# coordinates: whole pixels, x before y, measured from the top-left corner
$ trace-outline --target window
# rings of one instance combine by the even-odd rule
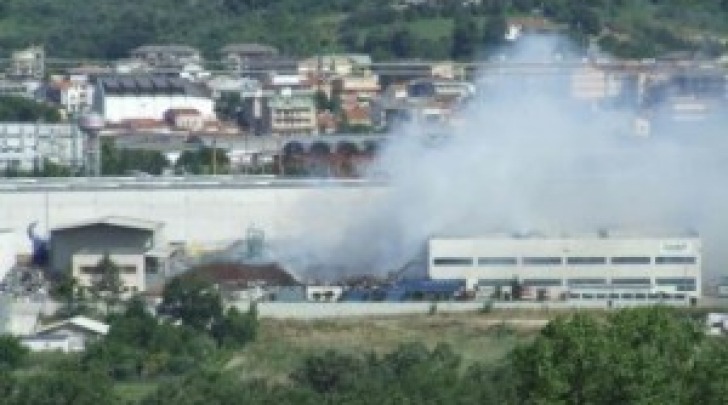
[[[656,257],[655,262],[657,264],[691,264],[691,265],[696,263],[696,257],[688,256],[659,256],[661,257]]]
[[[529,287],[539,287],[558,286],[562,286],[562,279],[523,279],[523,285]]]
[[[590,293],[584,293],[583,295],[582,293],[582,298],[585,299],[593,299],[594,297],[594,295]]]
[[[435,266],[473,266],[473,258],[449,257],[442,257],[440,258],[434,258],[433,262]]]
[[[481,279],[477,282],[479,286],[496,286],[494,287],[503,286],[507,286],[512,284],[513,280],[514,279]]]
[[[567,264],[572,265],[602,265],[606,264],[606,257],[567,257]]]
[[[651,257],[614,257],[610,259],[612,264],[627,265],[642,265],[651,263]]]
[[[649,278],[616,278],[611,280],[612,284],[617,285],[651,285],[651,282]]]
[[[135,274],[136,272],[136,267],[134,266],[120,266],[119,268],[121,273],[126,274]]]
[[[81,268],[80,266],[80,271],[82,274],[89,275],[99,274],[99,269],[95,266],[82,266]]]
[[[580,278],[578,279],[568,279],[567,284],[571,286],[588,285],[601,285],[606,284],[606,279],[600,278]]]
[[[647,298],[647,295],[644,293],[636,293],[635,296],[635,298],[639,300],[643,300]]]
[[[621,295],[622,300],[623,299],[633,299],[634,297],[634,295],[630,293],[625,293]]]
[[[656,284],[660,286],[676,286],[676,291],[687,292],[692,292],[697,291],[697,283],[695,278],[686,277],[686,278],[677,277],[675,278],[656,278]]]
[[[607,295],[603,293],[598,293],[597,295],[596,293],[596,298],[599,299],[606,299],[607,297]]]
[[[478,265],[483,266],[515,266],[517,263],[517,259],[514,257],[479,257],[478,260]]]
[[[523,257],[523,265],[562,265],[562,257]]]
[[[618,299],[620,298],[620,294],[618,293],[610,293],[609,296],[610,299]]]

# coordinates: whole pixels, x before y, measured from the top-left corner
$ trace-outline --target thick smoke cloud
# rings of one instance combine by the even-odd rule
[[[472,236],[496,232],[559,235],[610,229],[633,231],[649,234],[665,234],[695,230],[703,236],[706,271],[715,275],[728,260],[721,251],[728,198],[724,183],[728,162],[725,151],[728,144],[723,120],[689,129],[666,125],[645,138],[634,135],[633,125],[638,112],[631,108],[599,108],[569,96],[571,72],[535,68],[521,72],[496,68],[481,72],[477,95],[462,111],[455,128],[444,131],[433,125],[412,124],[395,132],[370,173],[386,173],[388,188],[371,199],[349,207],[301,207],[300,215],[316,219],[311,228],[317,230],[290,242],[291,247],[278,251],[297,272],[309,271],[308,276],[336,278],[342,274],[381,273],[395,269],[415,258],[422,258],[427,239],[432,236]],[[508,52],[509,62],[537,63],[554,60],[556,49],[567,60],[569,46],[559,39],[538,37],[523,40]],[[313,262],[324,266],[311,271]]]

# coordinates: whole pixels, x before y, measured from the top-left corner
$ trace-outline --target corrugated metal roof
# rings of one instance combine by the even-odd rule
[[[76,316],[69,319],[59,321],[39,328],[38,333],[45,333],[68,325],[75,326],[82,329],[88,330],[88,331],[102,335],[106,335],[109,329],[109,325],[84,316]]]
[[[57,227],[51,231],[59,231],[91,226],[98,225],[105,225],[129,228],[142,229],[152,231],[156,231],[165,225],[161,222],[151,221],[143,219],[117,216],[106,216],[104,217],[82,221]]]

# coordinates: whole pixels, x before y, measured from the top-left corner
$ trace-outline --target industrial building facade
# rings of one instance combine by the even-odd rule
[[[432,279],[462,279],[470,289],[511,287],[515,282],[530,291],[536,291],[550,298],[621,300],[697,300],[701,295],[701,240],[696,236],[674,237],[637,237],[600,234],[574,237],[526,237],[496,236],[477,238],[434,238],[429,241],[428,273]]]

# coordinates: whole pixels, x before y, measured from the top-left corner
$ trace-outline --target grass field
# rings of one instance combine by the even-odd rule
[[[504,323],[505,319],[526,319],[543,320],[553,317],[554,313],[534,313],[526,311],[522,313],[452,314],[423,315],[386,318],[346,319],[312,321],[276,320],[262,320],[258,340],[232,357],[226,368],[239,373],[242,378],[263,378],[276,381],[285,381],[289,373],[307,356],[331,349],[354,354],[362,354],[372,352],[382,353],[391,351],[401,344],[420,341],[431,347],[443,342],[451,344],[457,353],[462,356],[464,367],[475,361],[492,363],[506,355],[515,346],[532,338],[543,322],[527,325],[521,324],[513,325]]]

